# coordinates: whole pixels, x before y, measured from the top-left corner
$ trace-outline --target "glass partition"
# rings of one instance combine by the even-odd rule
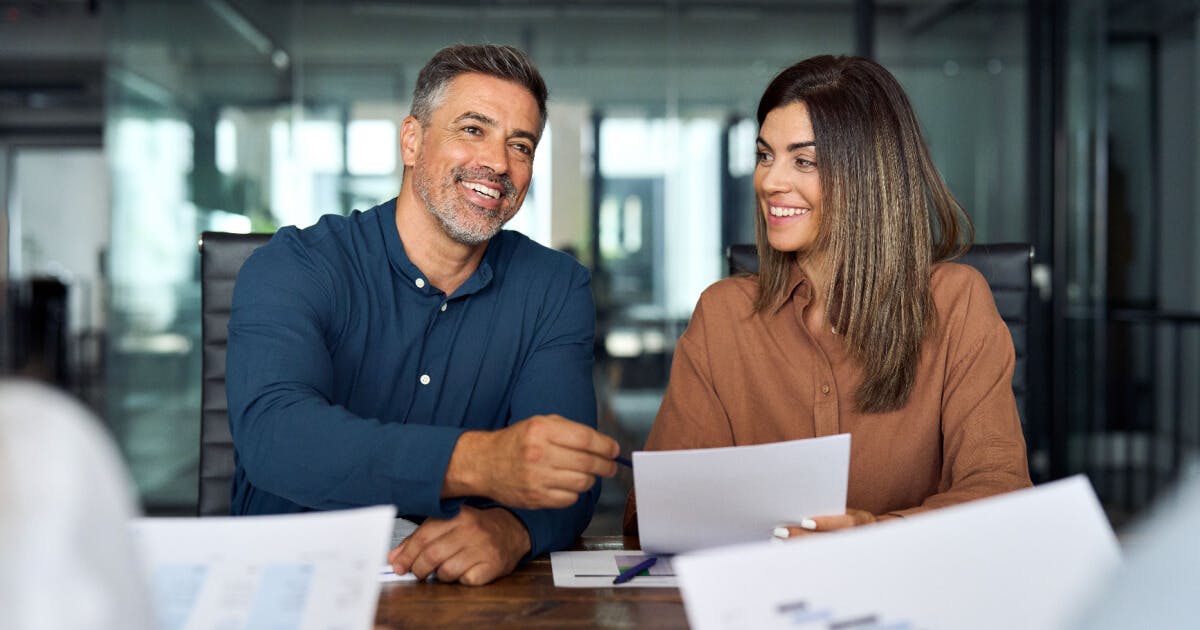
[[[1026,178],[1028,97],[1027,80],[1027,43],[1025,5],[1015,2],[984,2],[937,6],[909,3],[904,11],[881,11],[876,19],[877,59],[896,75],[905,88],[917,112],[933,158],[946,183],[975,222],[977,242],[1029,242]]]

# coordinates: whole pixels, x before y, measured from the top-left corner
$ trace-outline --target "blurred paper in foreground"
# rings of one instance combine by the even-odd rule
[[[392,535],[395,511],[391,505],[366,508],[290,515],[204,518],[143,518],[131,522],[131,531],[149,583],[159,627],[163,630],[199,630],[223,628],[371,629],[379,595],[378,570]]]
[[[742,545],[676,557],[675,562],[690,626],[698,630],[734,628],[908,628],[928,630],[1055,629],[1066,627],[1100,584],[1119,566],[1120,558],[1116,539],[1087,479],[1076,477],[903,519],[839,532],[808,536],[781,544]]]

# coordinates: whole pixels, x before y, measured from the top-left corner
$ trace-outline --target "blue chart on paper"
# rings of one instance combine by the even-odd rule
[[[786,625],[798,628],[840,630],[916,630],[908,621],[888,621],[875,614],[870,614],[846,617],[839,617],[832,609],[810,606],[804,600],[779,604],[776,608],[776,613]]]
[[[285,630],[299,627],[308,601],[314,570],[314,565],[299,563],[268,564],[253,568],[239,580],[214,576],[210,567],[202,564],[163,564],[155,569],[152,582],[157,625],[162,630],[183,630],[196,615],[205,620],[196,622],[206,626]],[[198,610],[197,605],[210,577],[215,580],[205,598],[204,611]]]
[[[313,571],[313,566],[309,564],[280,564],[263,567],[260,584],[250,608],[246,628],[273,628],[286,629],[299,627],[307,599]]]
[[[154,572],[152,582],[152,593],[158,625],[163,630],[175,630],[184,628],[194,608],[198,596],[208,573],[207,566],[196,564],[165,564],[157,567]]]

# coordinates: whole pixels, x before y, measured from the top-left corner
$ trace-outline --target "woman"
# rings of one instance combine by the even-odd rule
[[[765,443],[843,433],[852,434],[847,513],[811,518],[776,535],[835,530],[901,516],[1029,486],[1025,446],[1011,385],[1014,361],[1012,340],[983,277],[971,267],[947,262],[968,248],[973,235],[970,222],[935,170],[909,102],[897,81],[880,65],[863,58],[819,56],[794,64],[775,77],[761,98],[757,114],[760,127],[754,183],[757,198],[756,231],[761,266],[758,275],[726,278],[705,290],[676,349],[669,385],[646,445],[647,450],[689,449]],[[625,521],[626,532],[636,531],[636,505],[631,494]]]

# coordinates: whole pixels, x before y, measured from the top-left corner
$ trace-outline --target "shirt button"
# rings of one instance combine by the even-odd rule
[[[831,391],[829,385],[826,384],[821,386],[821,390],[822,394],[827,394]]]
[[[419,380],[422,385],[428,385],[431,381],[429,375],[425,374],[420,376]]]
[[[424,279],[422,278],[418,278],[414,281],[417,288],[424,288],[426,283]]]
[[[440,308],[441,311],[444,312],[447,310],[447,304],[445,303],[443,303]]]

